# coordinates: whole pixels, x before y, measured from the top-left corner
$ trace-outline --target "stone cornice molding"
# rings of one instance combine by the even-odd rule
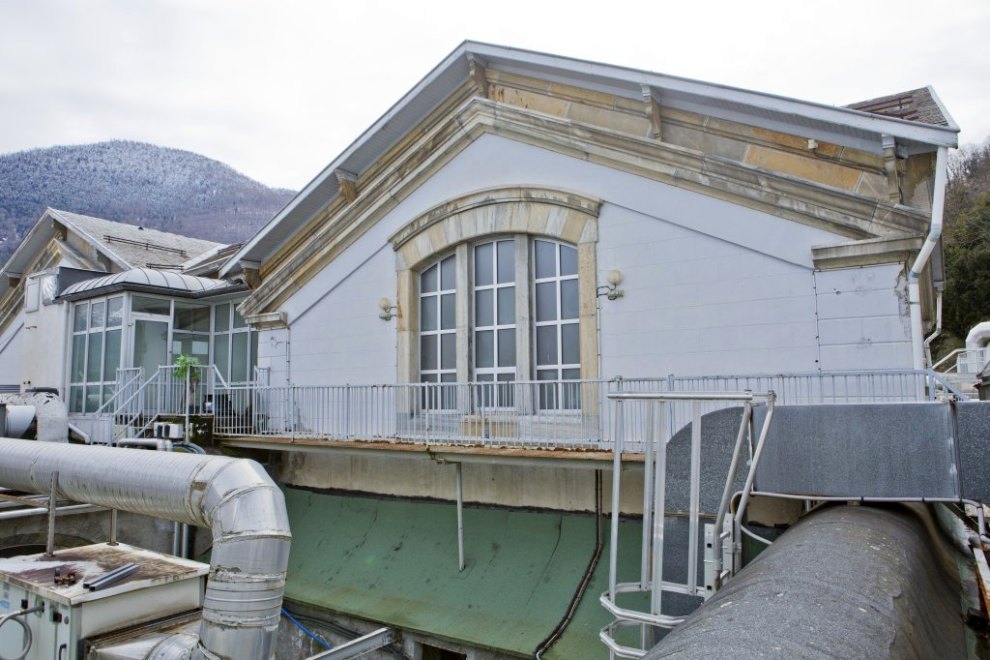
[[[923,236],[879,238],[827,246],[812,247],[813,266],[818,270],[823,270],[892,263],[905,263],[913,259],[924,242]]]
[[[602,201],[573,193],[537,187],[509,187],[476,192],[441,204],[418,216],[392,235],[389,240],[399,257],[397,268],[414,268],[426,258],[449,249],[458,243],[489,235],[523,233],[546,236],[577,244],[597,241],[597,219]]]
[[[262,283],[243,304],[250,315],[273,310],[369,228],[475,140],[484,134],[493,134],[741,205],[857,240],[886,236],[910,236],[925,232],[930,216],[913,208],[877,200],[674,145],[662,143],[473,97],[440,120],[433,120],[416,139],[402,144],[400,152],[386,155],[358,177],[359,188],[368,192],[347,206],[336,197],[298,233],[306,240],[294,241],[261,268]]]

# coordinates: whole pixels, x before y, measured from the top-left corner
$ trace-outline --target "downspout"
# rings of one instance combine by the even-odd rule
[[[926,368],[924,348],[924,336],[920,303],[920,274],[937,244],[942,232],[945,192],[947,180],[947,147],[939,147],[936,156],[931,222],[930,228],[925,241],[910,270],[908,277],[908,298],[910,315],[912,342],[912,369],[921,370]]]
[[[199,658],[225,660],[248,658],[270,658],[274,655],[291,538],[283,495],[261,466],[254,461],[217,456],[143,451],[129,449],[33,442],[0,438],[0,486],[47,495],[57,470],[59,495],[72,500],[209,528],[213,537],[213,547],[198,639],[192,636],[171,637],[157,658]]]

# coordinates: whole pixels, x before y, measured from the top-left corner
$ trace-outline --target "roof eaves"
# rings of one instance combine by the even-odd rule
[[[13,273],[22,274],[23,269],[28,266],[35,247],[35,243],[43,231],[47,230],[47,236],[43,239],[46,243],[53,233],[53,209],[48,208],[24,237],[0,270],[0,275],[6,276]],[[48,217],[49,223],[43,222]]]
[[[20,242],[11,255],[0,269],[0,297],[5,296],[10,290],[9,276],[22,276],[28,274],[23,272],[29,265],[38,248],[52,238],[54,234],[53,215],[53,209],[48,208]]]
[[[948,127],[931,125],[835,106],[647,71],[466,40],[454,50],[328,165],[232,256],[219,272],[220,277],[228,276],[244,260],[261,261],[287,239],[288,235],[313,217],[319,211],[313,211],[302,217],[293,217],[294,213],[308,197],[327,185],[338,169],[360,174],[347,164],[357,151],[376,134],[395,122],[414,99],[469,53],[491,62],[498,61],[564,72],[584,77],[616,81],[635,86],[640,92],[643,85],[731,102],[782,115],[797,115],[828,124],[846,126],[878,135],[885,134],[936,146],[957,147],[959,130],[953,121]],[[323,207],[337,197],[337,188],[334,184],[332,192],[327,190]],[[273,235],[280,226],[287,222],[292,224],[282,228],[281,237]],[[262,247],[270,237],[275,245],[266,248]]]
[[[214,258],[225,249],[230,246],[226,244],[217,244],[216,246],[200,254],[189,259],[181,264],[180,267],[183,272],[194,268],[201,264]]]
[[[124,270],[130,269],[134,267],[118,253],[111,248],[103,241],[94,236],[87,230],[82,227],[76,222],[72,221],[65,213],[54,209],[48,209],[55,214],[60,222],[70,227],[76,232],[85,238],[91,243],[100,247],[100,251],[104,253],[119,267]]]
[[[897,118],[885,117],[852,109],[686,78],[644,71],[630,68],[487,44],[467,42],[468,50],[481,56],[495,59],[515,53],[514,61],[588,76],[621,80],[630,84],[644,85],[735,102],[761,109],[799,115],[825,122],[852,126],[864,130],[927,142],[937,146],[955,146],[958,128],[929,125]]]
[[[250,239],[244,245],[227,263],[218,273],[222,278],[234,269],[234,265],[244,259],[248,259],[256,247],[299,206],[300,202],[314,192],[331,178],[338,169],[349,170],[347,163],[353,154],[373,135],[381,130],[394,120],[409,103],[451,66],[467,53],[472,42],[466,41],[461,44],[395,103],[380,118],[361,134],[335,159],[314,178]],[[332,201],[338,194],[335,192],[327,198],[327,202]],[[300,219],[302,223],[308,221],[309,217]]]

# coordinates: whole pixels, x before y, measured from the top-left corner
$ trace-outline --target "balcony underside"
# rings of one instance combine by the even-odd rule
[[[313,452],[387,455],[391,457],[418,458],[443,463],[510,463],[552,465],[558,467],[597,469],[611,469],[614,454],[611,450],[572,448],[524,448],[493,445],[463,446],[440,443],[404,441],[400,440],[364,440],[360,439],[340,440],[310,437],[305,438],[265,435],[240,435],[216,438],[217,443],[223,447],[290,452]],[[621,461],[634,465],[643,463],[643,454],[624,452]]]

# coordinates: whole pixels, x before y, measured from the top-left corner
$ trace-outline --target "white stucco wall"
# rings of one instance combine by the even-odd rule
[[[0,337],[0,384],[7,385],[21,385],[23,341],[23,313],[21,313]]]
[[[601,375],[648,376],[683,374],[815,371],[821,369],[904,367],[911,364],[896,330],[907,315],[897,308],[895,267],[814,273],[810,247],[846,242],[844,237],[709,197],[496,136],[482,136],[415,191],[282,306],[292,329],[262,333],[258,364],[272,367],[272,384],[285,383],[286,346],[291,344],[291,380],[299,385],[394,382],[396,371],[396,323],[379,320],[377,302],[383,296],[396,300],[395,256],[386,238],[429,208],[469,193],[502,186],[529,185],[573,191],[602,200],[597,255],[600,282],[610,268],[623,270],[625,299],[601,302]],[[844,294],[825,295],[822,287],[851,292],[868,291],[884,304],[874,317],[854,304],[846,312]],[[819,322],[827,321],[823,344],[819,346]],[[849,359],[849,346],[856,345],[855,359]]]
[[[396,320],[384,321],[379,318],[378,299],[388,297],[394,304],[396,285],[394,254],[390,246],[382,246],[380,237],[365,237],[353,251],[353,255],[362,255],[374,246],[365,245],[376,241],[379,249],[373,252],[371,257],[354,264],[351,259],[337,260],[315,278],[308,288],[325,291],[324,295],[307,307],[289,305],[292,348],[292,380],[296,385],[385,383],[394,381],[396,370]]]
[[[631,377],[796,371],[816,371],[817,355],[814,280],[811,267],[792,263],[738,244],[678,226],[662,219],[606,204],[600,218],[599,269],[620,268],[624,274],[625,297],[615,302],[600,298],[602,375]]]
[[[27,387],[49,387],[58,388],[61,393],[65,395],[67,357],[70,350],[70,343],[67,319],[70,304],[40,305],[37,311],[24,313],[24,329],[22,333],[22,383]]]
[[[815,273],[822,369],[831,371],[888,368],[911,368],[911,334],[907,304],[907,283],[903,268],[898,265],[875,266],[824,271]]]

